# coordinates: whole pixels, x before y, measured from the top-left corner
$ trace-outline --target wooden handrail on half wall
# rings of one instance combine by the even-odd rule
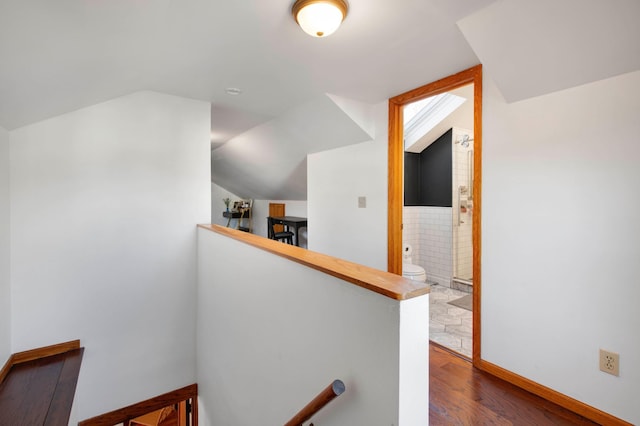
[[[208,390],[199,396],[210,424],[284,424],[334,378],[345,377],[358,386],[357,398],[347,398],[332,404],[313,417],[320,422],[349,425],[398,424],[399,418],[408,424],[428,424],[428,327],[415,324],[429,324],[429,286],[411,281],[394,274],[243,232],[215,226],[200,226],[197,230],[197,341],[198,381]],[[242,395],[232,399],[227,395]]]
[[[304,422],[310,419],[325,406],[334,399],[345,391],[345,384],[340,380],[335,380],[322,391],[311,401],[290,420],[284,426],[302,426]]]
[[[405,300],[428,294],[431,288],[426,283],[410,280],[398,275],[330,256],[294,246],[285,244],[256,235],[243,232],[217,225],[197,225],[201,228],[209,230],[243,242],[250,245],[296,262],[377,293],[396,300]]]

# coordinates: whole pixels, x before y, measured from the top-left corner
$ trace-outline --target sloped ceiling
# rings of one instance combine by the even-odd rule
[[[640,24],[640,3],[636,0],[483,0],[463,1],[441,0],[349,0],[350,12],[341,28],[327,39],[310,38],[297,27],[290,12],[293,0],[156,0],[152,1],[2,0],[0,10],[0,126],[9,130],[137,91],[150,90],[212,102],[212,142],[215,180],[232,191],[256,198],[303,198],[304,148],[310,146],[297,124],[282,118],[305,106],[331,93],[342,118],[351,117],[352,124],[337,127],[348,132],[354,142],[369,130],[357,113],[349,112],[351,102],[375,103],[480,63],[510,102],[640,69]],[[274,160],[273,172],[262,175],[263,182],[248,178],[259,169],[256,158],[233,159],[231,154],[245,146]],[[311,126],[316,117],[298,115],[296,120]],[[225,94],[228,86],[243,89],[240,97]],[[336,134],[335,141],[349,139]]]
[[[340,30],[326,39],[312,38],[302,32],[291,16],[292,0],[156,0],[152,1],[124,0],[93,1],[79,0],[3,0],[0,4],[0,126],[11,129],[140,90],[152,90],[211,102],[216,105],[268,117],[275,117],[323,93],[330,93],[357,101],[378,102],[429,81],[476,64],[478,60],[455,24],[457,20],[489,4],[492,0],[457,2],[446,0],[349,0],[350,12]],[[228,96],[224,90],[235,86],[243,91],[241,96]]]
[[[343,99],[322,95],[295,108],[230,140],[221,147],[212,151],[212,181],[232,192],[247,198],[301,200],[306,200],[307,194],[306,158],[308,154],[335,148],[346,145],[371,140],[374,135],[370,133],[368,106],[361,104],[358,109],[353,101],[346,105]],[[344,110],[349,110],[354,117],[359,117],[360,125]]]
[[[636,0],[510,0],[497,2],[459,21],[460,29],[507,102],[514,102],[640,69],[640,2]]]
[[[457,127],[462,129],[469,130],[473,135],[474,119],[474,84],[470,84],[448,92],[461,97],[467,100],[463,104],[432,129],[421,137],[410,147],[406,149],[407,152],[420,153],[452,127]]]
[[[216,104],[212,104],[211,109],[211,148],[214,149],[219,147],[223,144],[237,135],[272,119],[273,117],[261,114],[243,110],[233,107],[226,107]]]

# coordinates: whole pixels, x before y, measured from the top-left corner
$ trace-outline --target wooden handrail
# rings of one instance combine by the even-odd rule
[[[340,395],[345,391],[345,384],[340,380],[335,380],[321,392],[301,410],[290,420],[284,426],[301,426],[314,415],[335,398]]]
[[[345,281],[396,300],[406,300],[428,294],[431,288],[428,284],[376,269],[305,249],[296,246],[285,244],[260,236],[220,226],[215,225],[198,225],[198,227],[228,237],[257,248],[317,270]]]

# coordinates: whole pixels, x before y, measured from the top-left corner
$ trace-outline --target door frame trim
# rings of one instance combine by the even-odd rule
[[[474,83],[474,172],[472,232],[473,244],[473,339],[472,362],[477,367],[481,359],[481,337],[480,316],[481,303],[481,202],[482,150],[482,65],[480,64],[444,78],[396,96],[389,99],[388,190],[388,271],[400,275],[402,274],[402,220],[403,198],[403,164],[404,154],[403,131],[403,105],[446,92],[471,83]]]

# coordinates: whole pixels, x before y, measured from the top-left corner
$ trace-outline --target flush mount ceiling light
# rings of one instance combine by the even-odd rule
[[[348,9],[347,3],[343,0],[296,0],[292,8],[292,13],[296,21],[305,32],[314,37],[325,37],[336,31],[346,16]]]

